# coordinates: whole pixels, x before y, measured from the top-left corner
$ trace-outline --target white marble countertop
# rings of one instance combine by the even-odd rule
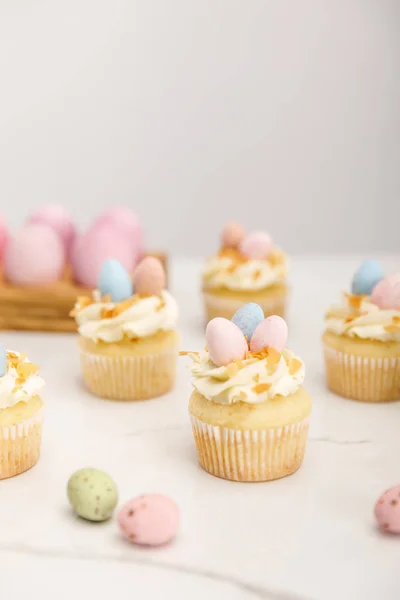
[[[35,468],[20,476],[0,482],[0,599],[13,600],[29,597],[44,600],[157,598],[240,600],[259,598],[271,600],[392,600],[400,597],[399,557],[400,538],[381,534],[376,528],[372,514],[375,500],[384,489],[400,482],[400,403],[376,406],[349,401],[331,394],[325,389],[320,343],[323,311],[347,287],[358,258],[326,258],[292,260],[292,293],[289,322],[290,345],[303,359],[307,367],[306,385],[314,401],[310,437],[304,465],[295,475],[275,482],[259,484],[240,484],[216,479],[201,470],[197,463],[187,412],[190,384],[185,359],[180,359],[176,390],[162,398],[141,403],[114,403],[93,397],[81,387],[75,335],[2,333],[2,342],[11,348],[23,351],[41,366],[46,383],[47,410],[41,459]],[[72,471],[84,466],[95,466],[108,472],[118,484],[120,504],[139,493],[159,492],[171,495],[182,509],[182,521],[178,538],[167,548],[144,550],[129,544],[119,536],[115,520],[102,524],[92,524],[73,517],[66,500],[65,485]],[[174,290],[182,309],[183,349],[198,349],[204,344],[198,282],[198,262],[178,261],[173,270]],[[389,270],[400,267],[400,256],[383,259]]]

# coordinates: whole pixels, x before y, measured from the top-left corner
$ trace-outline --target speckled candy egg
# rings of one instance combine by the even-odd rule
[[[112,259],[105,261],[100,271],[97,287],[103,296],[109,294],[113,302],[121,302],[133,295],[133,284],[129,274],[119,261]]]
[[[366,260],[359,267],[354,275],[352,282],[352,293],[356,295],[370,295],[373,289],[379,281],[383,279],[384,275],[382,268],[379,262],[375,260]]]
[[[253,352],[258,352],[267,347],[274,347],[278,352],[282,352],[286,344],[288,336],[288,327],[284,319],[276,315],[268,317],[261,322],[255,330],[250,341],[250,350]]]
[[[243,256],[245,256],[251,259],[263,259],[267,258],[269,254],[272,249],[272,241],[270,236],[265,232],[259,231],[261,232],[253,232],[248,234],[242,241],[239,246],[239,250]]]
[[[228,222],[224,227],[221,234],[221,243],[223,248],[237,248],[244,238],[246,234],[245,230],[238,224],[233,222]]]
[[[7,370],[7,353],[6,349],[3,344],[0,344],[0,377],[4,376]]]
[[[374,288],[371,295],[371,301],[382,309],[400,309],[400,273],[391,275],[387,278],[380,281]]]
[[[166,496],[158,494],[143,495],[133,499],[126,503],[118,513],[118,524],[122,535],[129,541],[139,545],[156,546],[163,545],[169,542],[177,533],[179,522],[179,509],[173,500]]]
[[[134,277],[134,285],[136,293],[143,295],[159,295],[165,289],[166,283],[166,275],[162,264],[159,259],[152,257],[145,257],[135,270]]]
[[[264,319],[264,314],[262,308],[258,304],[254,303],[248,303],[240,308],[235,314],[232,318],[232,322],[239,327],[242,332],[247,338],[249,342],[256,328]]]
[[[400,534],[400,485],[396,485],[396,486],[386,491],[378,500],[375,506],[375,517],[380,527],[385,531],[392,533]]]
[[[63,242],[66,255],[69,255],[72,244],[76,234],[76,229],[71,217],[67,211],[61,206],[54,204],[48,204],[41,207],[32,214],[28,219],[27,223],[35,223],[44,224],[50,227],[59,235]]]
[[[209,355],[216,366],[224,366],[235,360],[240,360],[244,358],[248,348],[246,340],[241,330],[233,322],[221,317],[218,317],[211,320],[207,325],[205,334]]]
[[[130,239],[134,240],[139,256],[142,257],[144,253],[144,234],[142,225],[138,216],[129,208],[121,206],[117,206],[109,209],[100,214],[96,221],[96,225],[106,225],[116,229],[127,236]]]
[[[103,521],[110,518],[115,508],[118,499],[116,486],[114,482],[106,473],[94,468],[84,468],[75,472],[70,478],[67,485],[67,495],[72,508],[76,514],[85,519],[92,521]]]
[[[2,259],[7,241],[8,239],[8,229],[6,224],[2,218],[0,216],[0,260]]]
[[[47,225],[33,223],[25,226],[12,238],[7,243],[4,254],[4,275],[7,280],[18,285],[25,285],[48,284],[60,279],[64,268],[65,256],[64,248],[60,237]]]
[[[105,225],[100,225],[92,228],[76,240],[73,247],[71,255],[71,263],[75,281],[85,286],[93,288],[96,287],[101,268],[107,259],[112,259],[118,260],[129,273],[132,273],[136,264],[138,253],[134,240],[120,234],[120,232]]]

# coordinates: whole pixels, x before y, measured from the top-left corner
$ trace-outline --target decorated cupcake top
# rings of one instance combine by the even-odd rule
[[[39,367],[28,360],[25,355],[6,349],[0,343],[0,410],[8,408],[13,406],[20,402],[27,402],[32,398],[39,394],[44,385],[43,379],[38,375]]]
[[[271,316],[265,319],[261,307],[254,303],[248,303],[237,311],[231,321],[223,318],[215,318],[208,323],[206,330],[207,349],[203,352],[184,352],[194,361],[191,367],[193,387],[208,400],[222,404],[232,404],[240,402],[255,404],[271,400],[278,396],[287,396],[296,392],[303,382],[305,374],[304,363],[285,347],[288,334],[287,323],[280,316]]]
[[[169,292],[165,290],[166,278],[164,269],[160,261],[153,257],[146,257],[136,268],[133,279],[119,262],[115,260],[108,260],[104,263],[100,273],[97,289],[93,293],[92,297],[82,296],[78,298],[71,315],[75,317],[80,335],[98,342],[115,343],[125,339],[132,340],[147,337],[162,331],[167,331],[175,329],[178,317],[178,308],[176,302]]]
[[[377,261],[369,260],[363,263],[356,272],[353,278],[351,294],[344,293],[343,304],[329,308],[325,316],[325,326],[327,330],[337,334],[355,338],[374,340],[385,342],[400,342],[400,272],[385,278],[381,265]]]
[[[232,290],[261,290],[268,287],[285,282],[287,271],[286,256],[280,249],[274,246],[270,237],[266,232],[258,231],[246,233],[240,225],[233,223],[228,223],[224,228],[221,235],[221,248],[218,254],[207,261],[203,273],[203,281],[205,288],[224,288]]]

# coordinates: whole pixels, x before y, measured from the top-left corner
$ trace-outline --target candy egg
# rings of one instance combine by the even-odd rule
[[[103,265],[100,271],[97,287],[100,291],[102,295],[110,294],[112,301],[117,302],[121,302],[133,295],[133,284],[129,274],[119,261],[112,259],[108,259]]]
[[[0,259],[2,259],[6,244],[8,237],[8,230],[6,225],[2,218],[0,216]]]
[[[72,244],[76,234],[76,228],[68,212],[61,206],[54,204],[49,204],[41,207],[28,218],[28,223],[38,223],[47,225],[53,229],[62,239],[65,249],[66,254],[69,254]]]
[[[159,259],[150,256],[143,259],[136,269],[134,275],[134,284],[136,292],[141,295],[160,295],[166,285],[166,275],[162,264]]]
[[[163,545],[169,542],[177,533],[179,522],[179,509],[173,500],[166,496],[158,494],[150,494],[137,497],[127,502],[120,510],[117,518],[119,527],[122,535],[129,541],[139,545],[156,546]]]
[[[0,344],[0,377],[2,377],[5,375],[7,368],[7,352],[3,344]]]
[[[278,316],[274,315],[263,320],[256,328],[250,341],[250,350],[253,352],[257,352],[263,350],[264,348],[271,347],[275,348],[278,352],[282,352],[286,344],[288,336],[288,327],[284,319]]]
[[[238,247],[240,243],[244,238],[246,234],[245,230],[238,224],[233,222],[228,222],[224,227],[221,234],[221,239],[222,247],[227,248],[234,248]]]
[[[138,252],[134,240],[122,235],[117,230],[105,225],[100,225],[92,228],[83,235],[77,239],[73,246],[71,256],[71,264],[75,281],[85,286],[93,288],[96,287],[101,268],[106,260],[111,259],[118,260],[129,273],[132,273],[137,260]]]
[[[136,247],[140,256],[143,256],[144,250],[144,234],[142,225],[139,218],[131,209],[121,206],[108,209],[99,215],[99,216],[96,220],[96,225],[107,225],[115,228],[129,237],[134,239]]]
[[[244,335],[246,336],[248,341],[250,340],[256,328],[264,319],[264,315],[263,311],[259,305],[255,303],[248,303],[240,308],[231,319],[234,324],[237,325]]]
[[[216,366],[224,366],[235,360],[240,360],[244,358],[248,348],[246,340],[241,330],[233,322],[221,317],[218,317],[211,320],[207,325],[205,334],[209,355]]]
[[[381,280],[374,288],[371,295],[371,301],[382,309],[400,309],[400,274],[394,274],[385,279]]]
[[[370,295],[373,289],[379,281],[383,279],[384,275],[382,268],[379,262],[375,260],[365,260],[359,267],[354,275],[352,282],[352,293],[356,295]]]
[[[241,254],[249,258],[254,259],[265,259],[269,254],[272,248],[272,241],[270,236],[265,232],[259,231],[261,232],[254,232],[250,233],[243,239],[239,245],[239,250]]]
[[[396,486],[386,491],[378,500],[375,506],[375,517],[380,527],[385,531],[392,533],[400,534],[400,485],[396,485]]]
[[[30,285],[51,283],[60,279],[63,271],[65,256],[63,244],[57,233],[46,225],[33,223],[23,227],[15,236],[8,241],[4,254],[4,275],[7,280],[19,285]]]
[[[85,519],[92,521],[103,521],[110,518],[115,508],[118,498],[116,486],[114,482],[106,473],[94,468],[84,468],[75,472],[70,478],[67,485],[67,495],[72,508],[76,514]]]

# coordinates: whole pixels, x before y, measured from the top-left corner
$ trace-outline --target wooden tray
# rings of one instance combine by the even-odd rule
[[[72,280],[71,271],[67,266],[63,279],[47,286],[39,286],[31,287],[19,286],[5,282],[0,272],[0,329],[41,331],[70,332],[76,331],[75,320],[69,316],[78,295],[91,295],[91,290],[78,285]],[[167,273],[167,254],[158,252],[151,252],[147,255],[155,256],[161,260]]]

